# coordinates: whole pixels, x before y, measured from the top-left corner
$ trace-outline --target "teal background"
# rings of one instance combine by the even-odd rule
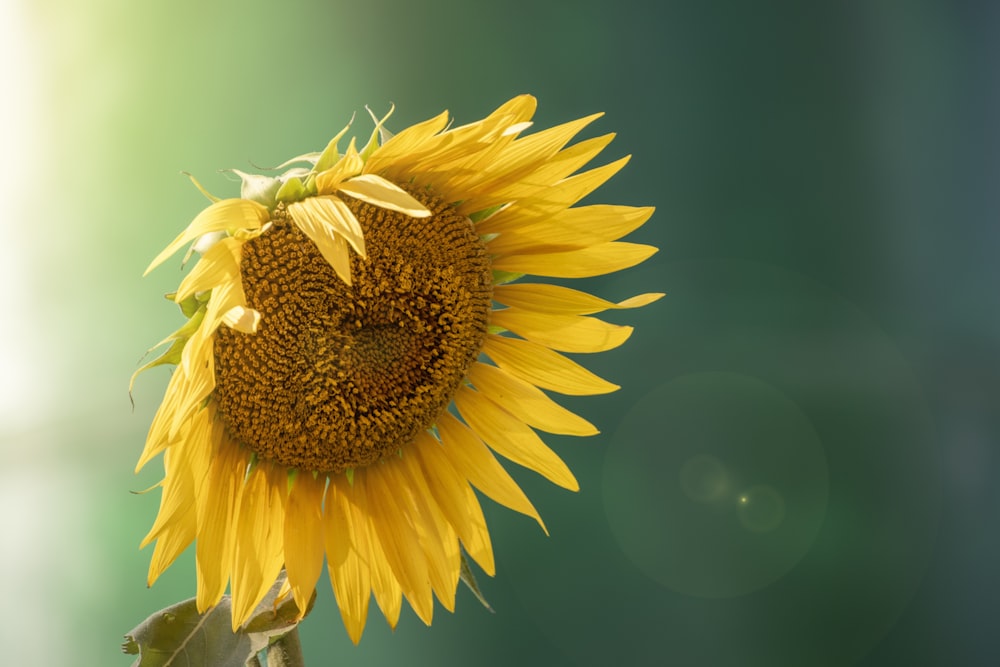
[[[456,615],[438,608],[430,629],[406,609],[394,634],[374,612],[359,648],[346,637],[325,578],[302,633],[308,665],[991,665],[998,654],[997,400],[999,136],[998,5],[972,2],[525,2],[160,2],[7,0],[0,8],[2,242],[0,276],[6,289],[0,338],[0,640],[7,663],[23,665],[128,665],[119,638],[151,612],[195,593],[193,560],[188,552],[150,590],[144,586],[149,554],[136,548],[155,515],[159,494],[131,495],[158,480],[158,463],[134,477],[132,468],[168,375],[159,370],[140,379],[131,411],[126,385],[143,351],[179,325],[178,312],[159,297],[179,281],[176,260],[141,280],[145,265],[205,204],[179,171],[189,170],[217,195],[239,191],[218,169],[269,165],[322,146],[357,111],[357,134],[367,135],[366,104],[381,113],[394,102],[396,130],[449,108],[460,124],[477,119],[517,92],[538,96],[537,128],[605,110],[586,136],[617,131],[604,162],[631,153],[633,161],[591,201],[657,206],[656,215],[629,239],[658,245],[661,252],[638,269],[584,282],[587,289],[616,300],[649,290],[669,293],[654,306],[607,316],[637,328],[627,345],[584,362],[624,388],[613,395],[565,400],[603,430],[594,439],[546,438],[578,474],[582,491],[570,494],[523,470],[514,471],[551,529],[547,539],[530,520],[485,501],[499,566],[496,578],[479,577],[495,616],[461,589]]]

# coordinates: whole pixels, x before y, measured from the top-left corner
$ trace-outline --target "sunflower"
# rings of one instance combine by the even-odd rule
[[[490,538],[475,488],[495,501],[543,523],[536,509],[494,456],[495,452],[570,490],[579,489],[572,472],[535,432],[589,436],[598,429],[552,400],[544,390],[570,395],[602,394],[619,388],[559,353],[592,353],[618,347],[633,330],[588,316],[608,309],[641,307],[662,295],[647,293],[616,303],[562,286],[518,281],[526,275],[582,279],[638,265],[657,249],[617,240],[647,221],[653,208],[575,204],[621,169],[628,157],[579,173],[613,139],[611,134],[566,145],[600,113],[523,137],[537,104],[531,96],[519,96],[476,123],[450,128],[447,112],[391,136],[380,121],[360,151],[353,139],[341,154],[338,134],[322,152],[294,157],[277,177],[242,174],[242,197],[218,200],[195,183],[213,202],[152,262],[147,272],[189,243],[200,259],[169,298],[178,304],[188,321],[162,343],[168,348],[139,371],[165,363],[176,366],[151,426],[136,471],[162,452],[165,471],[159,513],[142,546],[155,541],[148,577],[150,586],[189,544],[196,542],[197,606],[204,612],[231,589],[233,629],[243,624],[285,568],[288,592],[305,611],[325,561],[348,636],[359,642],[372,596],[392,628],[398,622],[403,596],[427,625],[432,619],[434,596],[451,612],[466,554],[491,576],[495,570]]]

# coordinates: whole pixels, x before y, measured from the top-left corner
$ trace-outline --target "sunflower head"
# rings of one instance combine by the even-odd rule
[[[571,472],[535,431],[585,436],[598,432],[589,422],[561,407],[543,390],[570,395],[600,394],[618,389],[560,353],[600,352],[623,344],[632,330],[590,316],[607,309],[640,307],[662,296],[653,292],[615,303],[565,287],[521,280],[527,275],[578,279],[618,271],[647,259],[656,249],[617,240],[646,222],[653,209],[603,205],[573,206],[623,167],[628,158],[581,171],[613,138],[609,135],[568,144],[596,115],[525,136],[536,100],[521,95],[470,126],[450,127],[447,112],[390,136],[382,118],[361,150],[352,139],[341,153],[345,127],[322,152],[298,156],[278,168],[279,176],[243,174],[241,198],[216,199],[195,183],[213,202],[150,264],[149,271],[187,244],[201,257],[171,296],[188,320],[162,343],[167,351],[139,371],[161,364],[176,365],[136,469],[163,452],[166,471],[159,514],[143,545],[155,541],[149,584],[192,542],[196,542],[197,604],[203,612],[231,588],[234,630],[244,622],[285,567],[288,591],[304,611],[325,562],[348,634],[359,641],[372,595],[392,627],[396,625],[404,596],[422,620],[431,623],[434,596],[451,611],[465,553],[490,575],[495,571],[490,539],[474,489],[544,525],[534,507],[496,459],[494,452],[572,490],[579,488]]]

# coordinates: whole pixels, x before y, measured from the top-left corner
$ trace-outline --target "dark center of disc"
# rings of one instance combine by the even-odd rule
[[[492,297],[490,261],[469,220],[425,192],[410,192],[434,213],[430,218],[414,218],[343,197],[363,228],[368,259],[351,254],[352,286],[346,285],[280,206],[272,216],[273,228],[243,246],[241,272],[248,305],[263,314],[257,334],[243,334],[222,325],[215,336],[216,384],[214,395],[231,435],[262,457],[292,468],[332,472],[368,465],[401,448],[421,430],[428,428],[446,407],[485,340]]]

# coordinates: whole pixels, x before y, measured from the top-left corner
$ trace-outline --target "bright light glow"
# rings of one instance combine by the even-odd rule
[[[6,211],[0,220],[2,239],[0,243],[0,284],[4,285],[3,324],[0,328],[0,363],[4,367],[0,377],[0,434],[19,431],[40,420],[44,405],[45,371],[44,338],[40,336],[39,304],[33,293],[37,285],[35,256],[41,250],[28,241],[34,227],[32,204],[44,199],[37,182],[42,161],[49,153],[43,144],[42,81],[38,43],[21,2],[0,2],[0,81],[11,96],[0,108],[0,143],[5,153],[0,161],[0,198]]]

